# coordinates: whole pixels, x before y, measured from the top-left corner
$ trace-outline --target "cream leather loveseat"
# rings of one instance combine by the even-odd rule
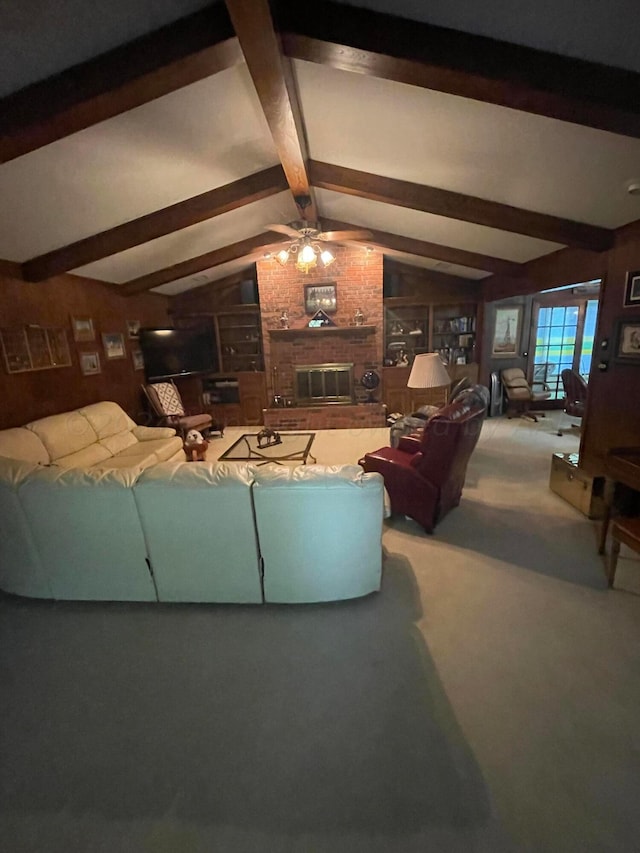
[[[177,437],[174,429],[153,427],[137,426],[117,403],[105,401],[31,422],[22,427],[0,431],[0,457],[7,457],[44,465],[55,465],[60,468],[97,467],[103,469],[144,468],[162,461],[184,458],[181,439]]]
[[[46,461],[31,439],[0,434],[0,590],[35,598],[170,602],[234,602],[239,603],[332,601],[365,595],[380,588],[382,555],[383,481],[379,474],[365,474],[360,466],[255,466],[231,463],[173,461],[148,463],[148,455],[118,453],[84,467],[59,464],[73,453],[92,459],[88,444],[71,452],[45,428],[39,435],[53,463]],[[144,438],[157,455],[162,439]],[[103,425],[91,428],[106,441]],[[84,426],[72,419],[84,436]],[[14,458],[26,449],[26,458]],[[129,457],[135,464],[123,464]]]

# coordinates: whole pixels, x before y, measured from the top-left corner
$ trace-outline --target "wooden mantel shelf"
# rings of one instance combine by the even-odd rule
[[[274,329],[268,330],[269,336],[278,339],[284,339],[304,336],[321,335],[359,335],[363,336],[371,334],[375,332],[377,327],[370,325],[363,325],[359,326],[329,326],[314,328],[304,327],[292,329]]]

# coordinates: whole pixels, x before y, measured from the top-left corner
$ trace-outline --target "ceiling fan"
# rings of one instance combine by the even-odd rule
[[[275,258],[284,266],[293,255],[295,259],[297,268],[306,273],[317,264],[318,260],[326,267],[336,259],[328,247],[321,245],[328,242],[341,243],[356,240],[365,240],[372,237],[372,233],[366,229],[361,230],[323,231],[320,223],[303,219],[291,222],[287,225],[272,224],[265,227],[269,230],[284,234],[292,238],[292,244],[276,253]]]

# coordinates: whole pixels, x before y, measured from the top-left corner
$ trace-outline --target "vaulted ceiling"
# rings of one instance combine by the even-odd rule
[[[543,2],[532,17],[531,4],[491,2],[479,9],[463,0],[429,4],[400,0],[394,3],[369,0],[366,8],[322,0],[310,4],[241,0],[210,4],[186,0],[113,0],[106,11],[76,0],[1,2],[4,26],[0,46],[5,65],[0,148],[0,256],[3,268],[31,282],[70,272],[117,284],[125,295],[150,290],[172,295],[243,270],[284,238],[266,226],[308,217],[328,228],[367,228],[384,255],[445,274],[478,281],[527,275],[528,263],[555,252],[601,253],[612,245],[616,229],[640,218],[640,195],[628,193],[629,184],[640,183],[640,76],[636,50],[628,49],[622,1],[551,4],[545,30]],[[608,37],[614,18],[620,33],[617,41]],[[295,202],[303,196],[311,200],[303,212]],[[530,9],[522,21],[508,16]]]

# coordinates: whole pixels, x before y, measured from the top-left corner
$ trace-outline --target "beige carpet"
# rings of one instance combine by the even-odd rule
[[[558,437],[552,417],[539,422],[488,420],[471,462],[463,501],[429,537],[412,521],[398,517],[384,523],[385,570],[380,594],[336,605],[243,607],[52,604],[0,599],[0,849],[10,851],[183,851],[259,853],[387,853],[541,851],[632,851],[638,849],[640,818],[638,814],[640,671],[640,567],[636,556],[626,552],[619,564],[619,590],[607,590],[594,525],[547,488],[551,453],[577,449],[576,436]],[[321,463],[354,462],[365,451],[387,443],[387,430],[319,431],[313,449]],[[222,453],[244,429],[215,440]]]

